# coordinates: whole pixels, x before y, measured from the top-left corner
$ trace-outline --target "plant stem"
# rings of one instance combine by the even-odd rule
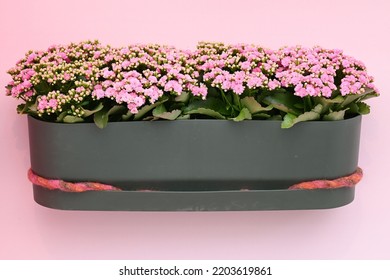
[[[237,94],[234,94],[234,101],[237,106],[238,106],[239,110],[240,112],[242,108],[241,104],[240,99]]]
[[[307,111],[311,111],[313,108],[313,104],[310,96],[306,96],[304,99],[304,110]]]
[[[223,90],[220,88],[220,91],[224,101],[232,108],[233,106],[229,101],[226,96]]]

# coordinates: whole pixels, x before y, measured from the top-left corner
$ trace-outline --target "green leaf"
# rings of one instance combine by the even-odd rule
[[[142,119],[144,121],[154,121],[159,119],[159,118],[152,116],[148,116]]]
[[[270,117],[269,120],[276,120],[280,121],[283,120],[282,116],[280,115],[274,115]]]
[[[270,114],[262,113],[257,113],[252,115],[252,119],[270,119],[271,117],[271,115]]]
[[[121,114],[127,109],[125,106],[121,105],[116,105],[112,107],[108,112],[108,116],[114,115]]]
[[[36,85],[35,84],[34,88],[39,95],[44,95],[48,94],[51,90],[51,88],[49,84],[48,85],[47,81],[41,81]]]
[[[358,109],[359,114],[366,115],[364,114],[369,114],[370,112],[370,106],[367,104],[363,102],[359,102],[357,103]]]
[[[177,120],[185,120],[190,119],[190,115],[182,115],[178,117]]]
[[[138,120],[142,119],[143,116],[147,113],[161,104],[162,104],[168,100],[169,98],[165,96],[166,97],[162,97],[161,100],[153,104],[149,105],[143,106],[134,117],[134,120]]]
[[[252,119],[252,116],[249,110],[250,109],[244,108],[240,111],[240,112],[238,116],[232,119],[234,121],[242,121],[247,119],[248,120]]]
[[[161,104],[155,108],[152,113],[153,115],[154,116],[167,112],[166,108],[165,108],[164,104]]]
[[[70,115],[68,115],[64,117],[62,121],[65,123],[73,123],[84,122],[84,119],[76,116]]]
[[[343,103],[341,105],[340,103],[340,108],[344,108],[345,107],[351,103],[366,100],[373,97],[377,97],[379,95],[372,89],[366,89],[366,91],[364,93],[360,94],[350,94],[345,96],[345,99]]]
[[[226,119],[223,115],[218,112],[211,109],[203,108],[197,108],[199,109],[190,110],[192,111],[188,111],[185,113],[189,115],[192,114],[199,114],[204,115],[217,119]]]
[[[210,97],[205,100],[196,100],[188,104],[188,106],[183,109],[184,114],[192,114],[197,113],[198,109],[209,109],[212,111],[217,112],[221,115],[229,115],[229,111],[226,107],[226,104],[221,100],[217,98]]]
[[[21,103],[23,104],[19,104],[17,107],[17,111],[19,114],[23,114],[26,110],[28,107],[26,103]]]
[[[345,115],[345,113],[348,109],[349,108],[339,111],[335,111],[331,112],[323,117],[324,122],[325,121],[328,121],[343,120]]]
[[[242,99],[241,100],[241,104],[248,109],[251,114],[255,114],[260,112],[269,111],[273,109],[273,107],[274,106],[270,105],[266,107],[261,106],[261,104],[257,102],[255,98],[253,97],[246,97]]]
[[[289,113],[286,114],[281,125],[281,128],[290,128],[296,124],[300,122],[313,120],[317,120],[320,118],[320,114],[322,110],[322,106],[323,105],[319,104],[317,106],[310,111],[304,113],[297,116],[293,114]]]
[[[126,121],[130,119],[133,115],[129,109],[125,114],[122,114],[122,120]]]
[[[339,95],[332,99],[323,97],[313,97],[315,104],[320,104],[323,106],[321,114],[324,114],[329,112],[336,106],[344,102],[344,97],[340,95]],[[338,110],[333,110],[336,111],[340,111],[340,109],[336,109]]]
[[[103,109],[103,107],[104,107],[102,103],[100,103],[92,110],[88,110],[83,108],[84,115],[83,116],[83,117],[87,117]]]
[[[64,117],[67,115],[67,112],[65,111],[63,112],[57,117],[56,122],[63,122]]]
[[[212,87],[209,85],[208,87],[207,98],[211,98],[210,97],[214,98],[218,98],[220,95],[220,89]]]
[[[159,118],[169,120],[174,120],[180,115],[182,111],[180,110],[174,110],[171,112],[167,112],[165,107],[164,104],[161,104],[155,108],[152,113],[153,113],[153,116]]]
[[[356,101],[357,100],[362,97],[362,95],[356,94],[351,94],[346,96],[344,102],[343,100],[343,104],[342,102],[339,107],[342,108],[343,108],[349,104]]]
[[[17,112],[20,114],[29,114],[36,115],[37,113],[37,102],[28,101],[25,103],[19,104],[17,107]]]
[[[344,97],[340,95],[339,95],[332,99],[331,98],[319,97],[313,97],[313,100],[317,103],[319,103],[323,105],[323,106],[326,105],[335,104],[339,104],[343,102],[344,102]]]
[[[183,102],[183,103],[188,101],[190,96],[189,92],[182,92],[181,94],[175,97],[175,101],[178,102]]]
[[[351,103],[350,105],[349,103],[348,110],[349,108],[348,113],[351,114],[359,114],[359,106],[355,103]]]
[[[286,113],[290,113],[296,115],[298,115],[302,112],[293,105],[300,103],[302,103],[302,99],[301,98],[290,93],[273,93],[273,94],[266,96],[262,101],[268,105],[272,105],[275,108],[281,111]]]
[[[107,109],[104,109],[103,107],[103,109],[99,111],[94,114],[94,122],[96,125],[97,126],[102,129],[106,127],[108,123],[108,117],[109,117]]]
[[[374,91],[374,89],[369,88],[365,88],[365,92],[361,95],[365,96],[361,99],[359,100],[365,100],[370,98],[379,96],[379,94],[378,93]]]

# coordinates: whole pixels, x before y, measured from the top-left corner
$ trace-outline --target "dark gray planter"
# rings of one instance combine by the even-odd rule
[[[110,124],[103,130],[90,123],[71,124],[49,123],[28,117],[32,171],[41,176],[69,181],[94,181],[113,185],[122,188],[122,192],[99,192],[69,193],[48,190],[38,186],[34,187],[35,200],[41,205],[61,209],[106,210],[154,210],[158,211],[189,210],[253,210],[330,208],[345,205],[353,200],[355,188],[343,188],[336,190],[286,190],[293,184],[304,181],[319,179],[333,179],[353,173],[357,169],[359,146],[361,116],[345,120],[329,122],[309,122],[301,123],[290,129],[280,129],[280,121],[247,121],[239,122],[215,120],[202,120],[118,122]],[[153,192],[140,192],[145,189]]]

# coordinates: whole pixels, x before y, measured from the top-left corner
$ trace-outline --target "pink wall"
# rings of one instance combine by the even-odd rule
[[[17,115],[15,111],[17,101],[0,94],[0,137],[0,170],[3,183],[0,189],[0,259],[300,259],[390,259],[390,187],[386,176],[389,172],[390,141],[388,105],[390,101],[389,69],[390,57],[390,2],[377,0],[273,1],[216,1],[208,0],[186,1],[173,0],[155,1],[88,1],[78,0],[56,1],[46,0],[26,1],[16,0],[10,1],[0,0],[0,87],[4,86],[9,78],[5,72],[29,49],[43,49],[54,43],[63,43],[96,38],[116,46],[132,43],[165,43],[191,49],[201,40],[254,43],[274,48],[285,45],[300,44],[306,46],[319,45],[330,48],[339,48],[365,62],[382,93],[382,97],[371,101],[373,112],[364,118],[361,143],[360,166],[364,168],[366,178],[358,185],[355,201],[350,205],[339,209],[319,211],[188,213],[96,212],[61,211],[46,209],[33,202],[31,185],[26,178],[26,172],[29,167],[29,150],[27,136],[26,117]]]

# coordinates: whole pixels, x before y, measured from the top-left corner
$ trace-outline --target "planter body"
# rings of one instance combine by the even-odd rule
[[[90,192],[82,194],[67,193],[46,190],[35,186],[35,198],[38,203],[54,208],[69,209],[122,210],[241,210],[326,208],[344,205],[353,200],[353,187],[346,190],[320,190],[324,193],[332,193],[331,198],[336,201],[308,206],[298,201],[286,208],[283,203],[275,203],[276,200],[286,200],[293,193],[321,193],[317,191],[289,191],[288,187],[299,182],[318,179],[332,179],[351,174],[356,170],[358,161],[361,115],[347,120],[328,122],[310,122],[300,123],[290,129],[280,129],[280,121],[264,121],[256,120],[239,122],[216,120],[200,120],[119,122],[110,124],[103,130],[90,123],[71,124],[49,123],[28,117],[32,171],[43,177],[75,182],[88,181],[101,182],[119,187],[125,192]],[[145,207],[148,194],[142,193],[143,198],[137,198],[136,209],[126,204],[125,196],[140,195],[140,190],[153,190],[148,193],[154,206]],[[79,198],[96,196],[95,201],[109,195],[123,198],[109,198],[111,205],[99,206],[85,200],[76,203]],[[231,202],[239,196],[243,197],[235,203],[248,206],[230,208]],[[266,197],[272,193],[275,194],[259,204],[259,197]],[[175,206],[174,201],[182,200],[184,204]],[[123,205],[114,209],[121,199]],[[321,195],[318,199],[325,199],[326,195]],[[210,206],[214,200],[218,205]],[[346,194],[338,197],[337,192]],[[258,199],[250,202],[257,195]],[[203,205],[209,198],[210,202]]]

